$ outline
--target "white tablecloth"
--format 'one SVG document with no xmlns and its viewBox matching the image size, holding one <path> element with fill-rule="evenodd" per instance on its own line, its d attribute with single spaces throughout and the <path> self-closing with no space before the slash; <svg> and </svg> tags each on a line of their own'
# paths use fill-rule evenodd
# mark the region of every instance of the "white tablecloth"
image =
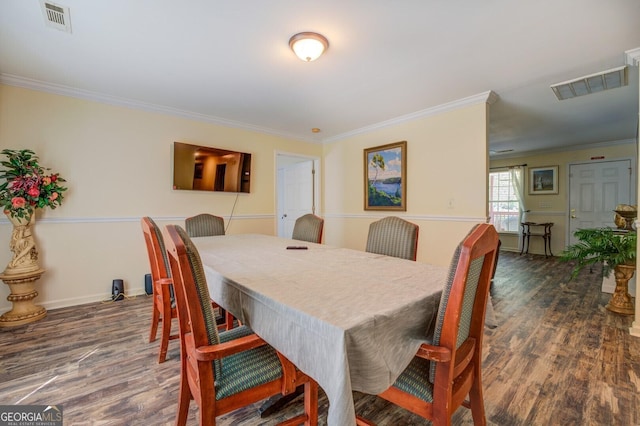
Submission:
<svg viewBox="0 0 640 426">
<path fill-rule="evenodd" d="M 315 379 L 328 396 L 329 404 L 328 425 L 342 426 L 355 425 L 352 390 L 376 394 L 388 388 L 410 362 L 424 338 L 437 310 L 440 295 L 446 279 L 447 268 L 358 251 L 261 235 L 243 235 L 192 238 L 202 258 L 211 298 L 230 311 L 306 373 Z M 309 250 L 286 250 L 287 245 L 305 245 Z"/>
</svg>

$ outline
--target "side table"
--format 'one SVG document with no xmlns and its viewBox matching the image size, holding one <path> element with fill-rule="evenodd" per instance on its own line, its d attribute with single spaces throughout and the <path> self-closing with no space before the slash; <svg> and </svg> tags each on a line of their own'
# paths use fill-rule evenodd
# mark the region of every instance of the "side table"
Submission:
<svg viewBox="0 0 640 426">
<path fill-rule="evenodd" d="M 551 249 L 551 227 L 555 224 L 551 222 L 545 223 L 523 222 L 521 223 L 522 231 L 522 246 L 520 254 L 528 254 L 529 246 L 529 241 L 531 236 L 538 236 L 544 238 L 544 243 L 545 257 L 553 256 Z M 548 249 L 549 255 L 546 253 Z M 537 227 L 538 231 L 535 230 Z"/>
</svg>

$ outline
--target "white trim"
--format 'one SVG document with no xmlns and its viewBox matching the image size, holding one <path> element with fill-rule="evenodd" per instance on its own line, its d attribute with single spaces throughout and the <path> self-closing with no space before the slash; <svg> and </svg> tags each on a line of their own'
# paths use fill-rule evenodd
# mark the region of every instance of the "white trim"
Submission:
<svg viewBox="0 0 640 426">
<path fill-rule="evenodd" d="M 640 66 L 640 48 L 636 48 L 629 50 L 625 51 L 625 60 L 626 64 L 633 66 Z"/>
<path fill-rule="evenodd" d="M 312 161 L 314 173 L 312 190 L 314 193 L 313 205 L 315 209 L 312 213 L 321 216 L 322 208 L 322 171 L 322 158 L 318 156 L 295 153 L 277 150 L 274 153 L 274 162 L 275 166 L 274 175 L 274 202 L 276 207 L 275 222 L 275 235 L 280 235 L 280 220 L 279 218 L 281 209 L 280 196 L 283 189 L 279 187 L 278 172 L 283 166 L 279 160 L 286 157 L 298 158 L 304 161 Z"/>
<path fill-rule="evenodd" d="M 92 223 L 123 223 L 140 222 L 142 217 L 137 217 L 71 217 L 49 218 L 38 218 L 36 223 L 63 224 Z M 446 216 L 426 215 L 397 215 L 408 220 L 441 221 L 487 223 L 487 217 Z M 324 218 L 366 218 L 366 219 L 387 217 L 388 214 L 379 213 L 377 214 L 325 214 Z M 249 215 L 232 216 L 234 220 L 271 219 L 275 219 L 277 214 L 255 214 Z M 155 222 L 177 222 L 186 220 L 186 216 L 152 216 Z M 0 225 L 7 225 L 12 223 L 7 219 L 3 217 L 0 220 Z M 561 212 L 552 212 L 552 214 L 564 214 Z M 221 216 L 229 221 L 229 216 Z M 543 214 L 549 214 L 547 211 Z"/>
<path fill-rule="evenodd" d="M 218 117 L 141 101 L 113 96 L 58 84 L 45 82 L 9 74 L 0 73 L 0 83 L 13 86 L 96 102 L 156 113 L 160 113 L 223 126 L 242 129 L 292 139 L 318 143 L 319 139 L 306 137 L 259 126 Z"/>
<path fill-rule="evenodd" d="M 352 136 L 399 124 L 416 119 L 437 114 L 480 103 L 492 104 L 500 98 L 494 91 L 488 91 L 478 94 L 388 120 L 325 139 L 300 135 L 218 117 L 141 101 L 113 96 L 59 84 L 51 83 L 10 74 L 0 73 L 0 84 L 18 87 L 81 99 L 155 113 L 160 113 L 208 123 L 262 133 L 312 143 L 322 143 L 331 142 Z"/>
<path fill-rule="evenodd" d="M 327 143 L 336 141 L 361 134 L 370 132 L 384 128 L 389 127 L 420 118 L 431 116 L 465 107 L 482 103 L 486 103 L 490 105 L 497 101 L 499 97 L 494 91 L 488 91 L 482 93 L 429 108 L 425 109 L 367 126 L 324 139 L 322 142 Z"/>
<path fill-rule="evenodd" d="M 142 217 L 62 217 L 58 218 L 38 218 L 37 223 L 75 224 L 78 223 L 99 223 L 140 222 Z M 233 216 L 233 220 L 266 219 L 271 219 L 275 218 L 275 214 L 256 214 L 252 215 Z M 187 216 L 175 216 L 171 217 L 167 216 L 163 217 L 157 216 L 153 216 L 153 219 L 157 222 L 165 222 L 163 221 L 173 222 L 184 221 Z M 0 219 L 0 225 L 12 223 L 4 217 Z M 230 216 L 223 216 L 228 221 Z"/>
<path fill-rule="evenodd" d="M 531 210 L 527 212 L 527 216 L 562 216 L 566 215 L 566 211 L 535 211 Z"/>
<path fill-rule="evenodd" d="M 461 222 L 488 223 L 488 217 L 474 217 L 452 216 L 419 215 L 395 215 L 407 220 L 434 221 Z M 324 215 L 324 218 L 333 218 L 344 219 L 348 218 L 353 219 L 353 218 L 366 219 L 374 219 L 376 220 L 388 216 L 389 214 L 380 213 L 376 214 L 345 214 L 329 213 Z"/>
<path fill-rule="evenodd" d="M 58 309 L 92 303 L 102 302 L 107 303 L 112 303 L 111 298 L 111 293 L 106 293 L 96 294 L 88 296 L 67 298 L 54 300 L 44 301 L 35 300 L 36 304 L 42 306 L 48 310 Z M 153 297 L 146 295 L 143 282 L 139 289 L 138 286 L 132 287 L 128 281 L 125 284 L 125 297 Z M 12 309 L 12 305 L 8 304 L 4 306 L 0 306 L 0 311 L 6 311 Z M 112 302 L 116 304 L 121 302 Z"/>
</svg>

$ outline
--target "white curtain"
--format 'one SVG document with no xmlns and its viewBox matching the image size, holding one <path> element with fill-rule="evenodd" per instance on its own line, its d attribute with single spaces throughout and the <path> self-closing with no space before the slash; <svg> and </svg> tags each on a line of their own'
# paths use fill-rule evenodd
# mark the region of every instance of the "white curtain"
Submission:
<svg viewBox="0 0 640 426">
<path fill-rule="evenodd" d="M 524 201 L 523 168 L 519 167 L 511 167 L 509 170 L 513 189 L 518 201 L 520 210 L 520 218 L 519 222 L 523 222 L 527 220 L 526 217 L 527 210 Z M 518 226 L 518 235 L 521 236 L 522 232 L 522 227 Z"/>
</svg>

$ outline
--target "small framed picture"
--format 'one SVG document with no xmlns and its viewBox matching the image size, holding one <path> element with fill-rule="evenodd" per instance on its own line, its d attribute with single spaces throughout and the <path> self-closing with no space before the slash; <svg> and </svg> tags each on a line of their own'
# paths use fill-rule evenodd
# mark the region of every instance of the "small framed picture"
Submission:
<svg viewBox="0 0 640 426">
<path fill-rule="evenodd" d="M 370 148 L 364 150 L 364 210 L 387 210 L 406 211 L 406 140 L 381 146 Z"/>
<path fill-rule="evenodd" d="M 529 195 L 558 194 L 558 166 L 550 166 L 546 167 L 529 168 Z"/>
</svg>

